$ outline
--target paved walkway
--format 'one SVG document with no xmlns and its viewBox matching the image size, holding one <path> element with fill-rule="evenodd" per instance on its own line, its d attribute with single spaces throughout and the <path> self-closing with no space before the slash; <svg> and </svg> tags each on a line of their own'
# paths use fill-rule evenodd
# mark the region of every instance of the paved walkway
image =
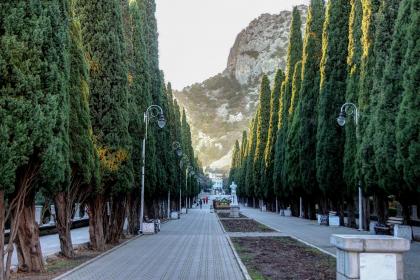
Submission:
<svg viewBox="0 0 420 280">
<path fill-rule="evenodd" d="M 189 209 L 188 214 L 184 215 L 178 220 L 174 220 L 162 225 L 160 234 L 144 236 L 138 238 L 67 276 L 63 279 L 99 279 L 103 280 L 110 279 L 122 279 L 126 280 L 133 279 L 145 280 L 160 279 L 201 279 L 230 280 L 243 279 L 241 272 L 226 238 L 214 213 L 209 213 L 209 209 Z"/>
<path fill-rule="evenodd" d="M 336 251 L 335 247 L 330 244 L 330 238 L 331 234 L 369 234 L 369 232 L 361 232 L 355 229 L 344 227 L 332 227 L 320 226 L 314 221 L 292 217 L 283 217 L 277 214 L 270 212 L 261 212 L 259 209 L 247 208 L 242 205 L 241 208 L 241 212 L 245 215 L 275 229 L 283 233 L 291 235 L 335 255 Z M 404 262 L 405 280 L 420 280 L 420 242 L 412 242 L 410 251 L 404 255 Z"/>
</svg>

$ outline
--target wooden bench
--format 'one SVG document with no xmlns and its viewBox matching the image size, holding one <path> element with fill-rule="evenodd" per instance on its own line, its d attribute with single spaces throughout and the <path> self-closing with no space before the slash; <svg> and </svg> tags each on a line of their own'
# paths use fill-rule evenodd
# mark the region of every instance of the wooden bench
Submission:
<svg viewBox="0 0 420 280">
<path fill-rule="evenodd" d="M 399 217 L 389 217 L 385 225 L 377 224 L 375 226 L 375 233 L 378 234 L 386 234 L 391 235 L 393 234 L 393 230 L 395 225 L 402 225 L 404 219 Z"/>
</svg>

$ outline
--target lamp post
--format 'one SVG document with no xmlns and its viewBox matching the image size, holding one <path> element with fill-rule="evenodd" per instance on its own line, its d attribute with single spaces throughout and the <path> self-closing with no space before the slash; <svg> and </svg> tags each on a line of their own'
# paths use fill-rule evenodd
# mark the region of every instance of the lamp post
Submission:
<svg viewBox="0 0 420 280">
<path fill-rule="evenodd" d="M 139 234 L 143 233 L 143 226 L 144 204 L 144 191 L 145 187 L 144 183 L 145 177 L 145 149 L 148 130 L 148 126 L 150 119 L 157 118 L 157 123 L 160 128 L 162 128 L 166 125 L 166 121 L 163 113 L 163 109 L 157 105 L 150 105 L 146 110 L 144 114 L 145 133 L 144 136 L 142 146 L 142 160 L 141 183 L 141 199 L 140 204 L 141 202 L 140 209 L 140 225 Z"/>
<path fill-rule="evenodd" d="M 181 146 L 181 145 L 178 141 L 174 141 L 172 144 L 172 149 L 176 154 L 178 157 L 182 157 L 183 153 Z M 180 178 L 180 189 L 179 206 L 179 216 L 181 213 L 181 194 L 182 190 L 181 183 L 181 176 L 179 176 Z M 181 166 L 180 167 L 181 169 Z"/>
<path fill-rule="evenodd" d="M 353 116 L 356 127 L 356 131 L 357 130 L 359 115 L 359 111 L 357 107 L 354 103 L 350 103 L 348 102 L 344 104 L 343 104 L 340 111 L 337 121 L 338 125 L 342 126 L 342 127 L 346 124 L 346 120 L 347 116 Z M 359 181 L 358 192 L 359 217 L 359 231 L 363 231 L 363 221 L 362 200 L 362 194 L 361 181 Z"/>
<path fill-rule="evenodd" d="M 195 173 L 192 166 L 189 165 L 186 169 L 186 193 L 188 189 L 188 176 L 192 176 L 196 174 Z M 188 209 L 189 205 L 188 200 L 189 202 L 189 198 L 186 194 L 185 201 L 186 209 L 186 213 L 188 213 Z"/>
</svg>

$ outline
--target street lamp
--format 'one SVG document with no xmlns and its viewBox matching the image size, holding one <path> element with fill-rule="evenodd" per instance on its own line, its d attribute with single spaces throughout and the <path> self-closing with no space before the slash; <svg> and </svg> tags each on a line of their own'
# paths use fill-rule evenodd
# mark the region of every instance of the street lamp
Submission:
<svg viewBox="0 0 420 280">
<path fill-rule="evenodd" d="M 359 116 L 359 111 L 357 107 L 354 103 L 350 103 L 348 102 L 344 104 L 343 104 L 340 111 L 337 121 L 338 125 L 342 126 L 343 127 L 346 123 L 346 118 L 349 114 L 349 116 L 353 116 L 356 127 L 356 131 L 357 129 L 358 122 Z M 359 231 L 363 231 L 363 224 L 362 197 L 362 192 L 361 183 L 359 180 L 358 194 L 359 216 Z"/>
<path fill-rule="evenodd" d="M 181 145 L 178 141 L 174 141 L 172 144 L 172 149 L 176 154 L 180 159 L 181 157 L 182 157 L 183 153 L 181 146 Z M 179 216 L 181 213 L 181 209 L 182 191 L 181 176 L 181 172 L 178 174 L 180 174 L 179 178 L 180 186 L 179 184 L 180 189 L 179 200 Z M 181 159 L 180 164 L 180 169 L 181 169 L 183 165 L 182 163 L 182 159 Z"/>
<path fill-rule="evenodd" d="M 191 176 L 195 175 L 195 173 L 192 166 L 190 164 L 186 169 L 186 193 L 188 189 L 188 177 Z M 189 204 L 188 202 L 190 198 L 186 195 L 185 200 L 186 208 L 186 212 L 188 212 L 188 208 Z"/>
<path fill-rule="evenodd" d="M 144 204 L 144 191 L 145 187 L 144 183 L 145 177 L 145 149 L 148 130 L 148 125 L 150 120 L 157 117 L 157 123 L 160 128 L 163 128 L 166 124 L 166 120 L 163 113 L 163 109 L 157 105 L 150 105 L 146 110 L 144 114 L 145 133 L 144 135 L 142 149 L 142 161 L 141 184 L 141 199 L 140 204 L 141 202 L 140 209 L 140 226 L 139 233 L 143 233 L 143 226 Z"/>
<path fill-rule="evenodd" d="M 341 126 L 343 127 L 346 123 L 346 119 L 347 115 L 353 115 L 355 124 L 358 125 L 359 112 L 358 109 L 355 104 L 351 103 L 346 103 L 342 105 L 339 115 L 337 119 L 337 123 Z"/>
</svg>

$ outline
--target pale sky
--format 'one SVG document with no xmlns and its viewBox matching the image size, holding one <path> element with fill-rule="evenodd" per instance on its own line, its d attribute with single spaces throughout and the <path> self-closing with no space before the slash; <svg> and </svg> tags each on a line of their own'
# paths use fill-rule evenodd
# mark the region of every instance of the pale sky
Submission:
<svg viewBox="0 0 420 280">
<path fill-rule="evenodd" d="M 228 56 L 237 34 L 262 13 L 278 14 L 281 10 L 291 10 L 293 6 L 301 4 L 308 4 L 310 0 L 156 0 L 159 37 L 160 68 L 165 72 L 165 81 L 170 81 L 175 89 L 180 89 L 193 83 L 202 81 L 224 70 L 226 66 Z"/>
</svg>

